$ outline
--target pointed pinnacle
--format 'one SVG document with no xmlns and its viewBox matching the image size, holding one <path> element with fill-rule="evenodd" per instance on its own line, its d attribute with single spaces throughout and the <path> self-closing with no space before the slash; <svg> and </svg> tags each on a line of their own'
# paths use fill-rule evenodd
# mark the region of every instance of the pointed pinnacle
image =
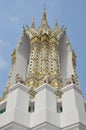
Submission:
<svg viewBox="0 0 86 130">
<path fill-rule="evenodd" d="M 43 15 L 42 20 L 46 20 L 46 6 L 44 4 L 44 11 Z"/>
<path fill-rule="evenodd" d="M 46 9 L 44 5 L 44 10 L 42 18 L 41 25 L 38 27 L 41 29 L 45 29 L 45 28 L 49 29 L 50 28 L 48 24 L 46 14 Z"/>
<path fill-rule="evenodd" d="M 56 17 L 55 19 L 55 29 L 57 27 L 58 29 L 58 23 Z"/>
<path fill-rule="evenodd" d="M 32 23 L 31 27 L 34 28 L 35 28 L 35 25 L 34 18 L 32 19 Z"/>
</svg>

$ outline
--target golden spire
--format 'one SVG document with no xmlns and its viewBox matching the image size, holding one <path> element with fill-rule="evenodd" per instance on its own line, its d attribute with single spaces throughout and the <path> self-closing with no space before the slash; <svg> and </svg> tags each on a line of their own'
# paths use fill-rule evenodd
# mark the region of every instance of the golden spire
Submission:
<svg viewBox="0 0 86 130">
<path fill-rule="evenodd" d="M 35 28 L 35 25 L 34 18 L 32 19 L 32 23 L 31 27 L 34 28 Z"/>
<path fill-rule="evenodd" d="M 43 15 L 42 20 L 46 20 L 46 6 L 44 4 L 44 11 Z"/>
<path fill-rule="evenodd" d="M 38 27 L 41 29 L 47 29 L 45 28 L 49 29 L 50 29 L 50 28 L 47 21 L 46 10 L 46 6 L 44 4 L 44 10 L 42 18 L 41 25 Z"/>
</svg>

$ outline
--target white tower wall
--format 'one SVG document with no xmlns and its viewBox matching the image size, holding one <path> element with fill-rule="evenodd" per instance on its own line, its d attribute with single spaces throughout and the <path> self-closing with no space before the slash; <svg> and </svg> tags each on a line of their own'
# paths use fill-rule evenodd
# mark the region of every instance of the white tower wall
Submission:
<svg viewBox="0 0 86 130">
<path fill-rule="evenodd" d="M 80 129 L 79 126 L 82 127 L 80 126 L 85 126 L 84 128 L 86 129 L 86 114 L 84 104 L 84 102 L 81 92 L 82 91 L 73 84 L 69 84 L 71 85 L 65 87 L 62 89 L 63 93 L 62 97 L 63 113 L 62 112 L 60 120 L 61 122 L 61 126 L 63 129 L 64 130 L 64 128 L 68 129 L 69 130 L 79 130 L 77 129 L 81 130 L 85 130 L 84 129 Z M 76 129 L 75 127 L 76 125 Z"/>
<path fill-rule="evenodd" d="M 75 54 L 72 49 L 68 38 L 64 29 L 58 27 L 57 22 L 54 30 L 49 27 L 46 16 L 46 10 L 45 7 L 41 24 L 38 29 L 35 30 L 34 21 L 31 28 L 27 26 L 24 30 L 23 34 L 12 56 L 12 70 L 9 77 L 8 82 L 5 93 L 0 101 L 0 130 L 86 130 L 86 104 L 83 98 L 81 91 L 77 82 L 78 78 L 76 72 L 76 58 Z M 28 62 L 29 64 L 29 72 L 27 68 Z M 31 61 L 29 62 L 29 58 L 31 55 Z M 67 78 L 70 79 L 64 83 Z M 49 46 L 46 46 L 46 42 L 47 44 Z M 31 46 L 33 48 L 30 48 L 30 44 Z M 71 74 L 73 76 L 70 78 Z M 37 50 L 37 46 L 39 46 L 38 48 Z"/>
<path fill-rule="evenodd" d="M 30 118 L 28 111 L 29 101 L 28 102 L 29 98 L 29 95 L 27 94 L 29 90 L 28 88 L 27 88 L 23 85 L 19 83 L 17 84 L 16 84 L 11 88 L 6 101 L 7 103 L 6 108 L 6 112 L 5 112 L 1 115 L 0 116 L 0 129 L 3 130 L 17 130 L 18 127 L 20 129 L 18 130 L 23 130 L 24 127 L 24 130 L 28 130 L 27 129 L 29 125 L 30 121 L 29 117 Z"/>
<path fill-rule="evenodd" d="M 52 87 L 47 84 L 43 84 L 45 85 L 41 86 L 38 88 L 37 88 L 36 92 L 37 90 L 37 94 L 35 98 L 35 111 L 32 115 L 31 120 L 31 127 L 42 126 L 40 125 L 46 123 L 46 125 L 51 124 L 53 124 L 54 125 L 53 130 L 55 129 L 54 127 L 58 128 L 56 129 L 58 130 L 60 129 L 58 129 L 60 125 L 59 118 L 59 114 L 57 112 L 56 96 L 54 93 L 55 91 Z M 45 129 L 47 130 L 47 128 Z M 40 130 L 42 130 L 41 128 Z"/>
<path fill-rule="evenodd" d="M 59 53 L 60 57 L 61 71 L 63 79 L 63 83 L 65 84 L 65 80 L 71 76 L 73 74 L 74 74 L 73 66 L 72 61 L 72 50 L 70 44 L 70 42 L 66 34 L 66 33 L 61 32 L 57 37 L 58 38 L 60 42 L 59 46 L 60 52 Z"/>
<path fill-rule="evenodd" d="M 30 41 L 28 37 L 27 38 L 26 34 L 23 33 L 23 34 L 20 40 L 19 41 L 19 42 L 16 48 L 16 56 L 15 67 L 12 75 L 11 86 L 15 84 L 15 78 L 18 73 L 19 75 L 22 79 L 23 80 L 27 79 L 26 78 L 27 67 L 29 59 L 30 51 Z"/>
</svg>

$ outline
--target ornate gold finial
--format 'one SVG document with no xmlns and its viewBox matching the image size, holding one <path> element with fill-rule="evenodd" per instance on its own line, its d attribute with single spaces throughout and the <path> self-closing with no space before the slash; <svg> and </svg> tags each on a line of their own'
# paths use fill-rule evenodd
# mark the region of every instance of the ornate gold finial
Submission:
<svg viewBox="0 0 86 130">
<path fill-rule="evenodd" d="M 32 23 L 31 27 L 34 28 L 35 28 L 35 25 L 34 18 L 32 19 Z"/>
<path fill-rule="evenodd" d="M 45 20 L 46 20 L 46 5 L 44 5 L 44 11 L 42 19 Z"/>
<path fill-rule="evenodd" d="M 41 25 L 40 24 L 39 28 L 44 30 L 45 29 L 50 29 L 49 25 L 48 25 L 46 12 L 46 6 L 44 4 L 44 10 L 42 18 Z"/>
</svg>

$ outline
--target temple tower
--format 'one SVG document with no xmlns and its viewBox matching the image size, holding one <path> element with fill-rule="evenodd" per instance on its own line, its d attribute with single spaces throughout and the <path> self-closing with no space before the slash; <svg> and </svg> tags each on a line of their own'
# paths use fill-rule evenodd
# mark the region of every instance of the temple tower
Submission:
<svg viewBox="0 0 86 130">
<path fill-rule="evenodd" d="M 31 28 L 27 25 L 23 28 L 23 32 L 21 37 L 17 45 L 12 54 L 12 65 L 8 79 L 7 85 L 3 95 L 0 101 L 0 130 L 86 130 L 86 103 L 83 98 L 79 83 L 76 67 L 76 56 L 74 51 L 72 48 L 64 26 L 60 28 L 56 20 L 54 29 L 51 28 L 48 23 L 47 18 L 46 12 L 46 8 L 44 6 L 44 10 L 40 26 L 36 29 L 34 20 L 33 18 Z"/>
</svg>

